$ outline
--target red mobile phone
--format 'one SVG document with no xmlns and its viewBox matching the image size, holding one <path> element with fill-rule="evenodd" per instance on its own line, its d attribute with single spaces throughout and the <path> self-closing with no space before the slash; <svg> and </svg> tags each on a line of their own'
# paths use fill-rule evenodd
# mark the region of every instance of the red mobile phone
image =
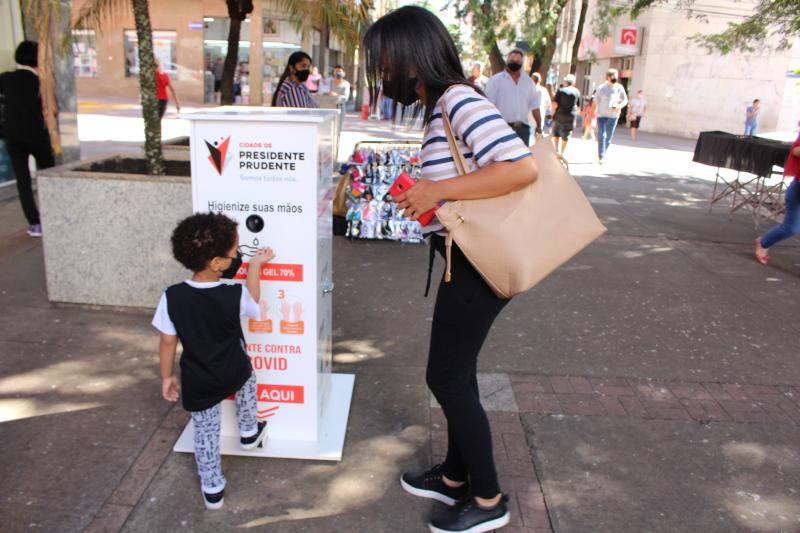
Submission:
<svg viewBox="0 0 800 533">
<path fill-rule="evenodd" d="M 414 179 L 403 170 L 397 178 L 389 190 L 389 194 L 393 197 L 397 196 L 413 187 L 415 183 Z M 422 214 L 417 220 L 424 226 L 428 225 L 435 215 L 438 205 L 432 209 Z"/>
</svg>

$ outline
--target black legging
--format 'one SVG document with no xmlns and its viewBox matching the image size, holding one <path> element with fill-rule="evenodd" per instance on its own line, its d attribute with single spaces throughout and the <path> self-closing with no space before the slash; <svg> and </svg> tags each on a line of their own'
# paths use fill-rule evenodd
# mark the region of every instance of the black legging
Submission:
<svg viewBox="0 0 800 533">
<path fill-rule="evenodd" d="M 446 478 L 456 481 L 469 481 L 474 496 L 490 499 L 500 493 L 493 456 L 491 432 L 488 420 L 480 401 L 477 380 L 477 359 L 483 343 L 497 315 L 509 301 L 496 296 L 454 243 L 451 253 L 452 281 L 440 283 L 435 305 L 426 378 L 428 386 L 441 406 L 448 423 L 448 449 L 443 469 Z M 443 236 L 433 235 L 431 244 L 444 258 L 445 245 Z"/>
<path fill-rule="evenodd" d="M 40 219 L 32 187 L 32 180 L 28 164 L 29 154 L 34 156 L 38 170 L 49 168 L 55 165 L 54 157 L 49 138 L 45 138 L 35 142 L 11 138 L 6 138 L 6 147 L 14 170 L 20 202 L 29 225 L 40 224 Z"/>
</svg>

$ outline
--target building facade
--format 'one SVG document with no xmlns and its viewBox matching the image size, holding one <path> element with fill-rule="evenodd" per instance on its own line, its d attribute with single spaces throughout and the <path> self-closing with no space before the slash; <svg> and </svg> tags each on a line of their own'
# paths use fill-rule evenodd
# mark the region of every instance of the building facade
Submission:
<svg viewBox="0 0 800 533">
<path fill-rule="evenodd" d="M 593 36 L 592 26 L 596 10 L 596 0 L 591 0 L 579 52 L 576 86 L 585 94 L 590 94 L 604 79 L 607 68 L 619 69 L 621 81 L 631 95 L 643 89 L 649 106 L 641 130 L 692 138 L 702 131 L 715 130 L 743 133 L 746 109 L 754 99 L 760 99 L 759 132 L 791 131 L 796 129 L 800 115 L 800 79 L 794 71 L 800 67 L 800 39 L 795 39 L 791 49 L 773 50 L 777 40 L 769 40 L 755 53 L 734 53 L 726 55 L 711 53 L 689 40 L 692 35 L 714 33 L 724 30 L 729 23 L 740 21 L 754 11 L 756 4 L 754 0 L 721 0 L 715 4 L 695 3 L 695 14 L 705 15 L 705 21 L 687 17 L 686 11 L 667 4 L 648 10 L 635 20 L 622 18 L 611 29 L 611 37 L 602 41 Z M 562 17 L 558 47 L 551 76 L 560 80 L 568 71 L 581 1 L 572 0 Z"/>
<path fill-rule="evenodd" d="M 149 2 L 153 32 L 154 52 L 163 69 L 169 73 L 174 87 L 181 100 L 188 103 L 214 103 L 219 96 L 215 92 L 215 62 L 226 57 L 229 25 L 226 3 L 220 0 L 172 0 L 168 2 Z M 254 105 L 269 104 L 272 93 L 291 53 L 301 49 L 310 54 L 323 75 L 327 75 L 335 63 L 343 63 L 352 73 L 352 65 L 338 41 L 317 27 L 301 34 L 291 23 L 277 0 L 254 0 L 254 10 L 241 27 L 238 57 L 239 63 L 237 81 L 240 103 Z M 112 19 L 112 24 L 100 29 L 77 30 L 73 32 L 73 52 L 78 98 L 83 99 L 102 98 L 139 99 L 138 70 L 138 46 L 132 13 Z M 85 0 L 74 0 L 72 13 L 77 13 Z"/>
</svg>

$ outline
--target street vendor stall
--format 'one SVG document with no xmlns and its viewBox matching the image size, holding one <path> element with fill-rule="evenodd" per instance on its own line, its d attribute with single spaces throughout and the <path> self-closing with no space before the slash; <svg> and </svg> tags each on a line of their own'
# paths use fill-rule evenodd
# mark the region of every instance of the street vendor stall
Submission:
<svg viewBox="0 0 800 533">
<path fill-rule="evenodd" d="M 358 143 L 344 169 L 343 181 L 337 191 L 337 197 L 344 196 L 343 215 L 346 221 L 345 236 L 351 239 L 388 240 L 404 243 L 421 243 L 423 238 L 422 227 L 419 222 L 413 221 L 404 216 L 388 193 L 389 189 L 400 173 L 405 172 L 415 180 L 419 179 L 421 170 L 420 142 L 371 142 Z M 336 212 L 336 201 L 333 208 Z"/>
<path fill-rule="evenodd" d="M 756 137 L 736 135 L 719 131 L 701 132 L 696 144 L 693 161 L 704 164 L 717 167 L 715 183 L 710 203 L 710 210 L 716 202 L 731 197 L 730 214 L 744 207 L 751 212 L 757 228 L 763 216 L 778 220 L 783 213 L 783 166 L 789 153 L 791 143 Z M 721 172 L 722 168 L 736 172 L 735 176 Z"/>
</svg>

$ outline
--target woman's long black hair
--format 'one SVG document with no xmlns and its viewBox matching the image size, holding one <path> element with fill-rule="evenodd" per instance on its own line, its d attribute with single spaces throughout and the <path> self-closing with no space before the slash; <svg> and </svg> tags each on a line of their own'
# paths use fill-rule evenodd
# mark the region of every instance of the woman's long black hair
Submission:
<svg viewBox="0 0 800 533">
<path fill-rule="evenodd" d="M 289 56 L 286 67 L 273 93 L 271 106 L 276 106 L 278 94 L 281 87 L 285 80 L 290 75 L 290 66 L 294 67 L 298 63 L 307 58 L 311 63 L 313 58 L 303 51 L 296 51 Z"/>
<path fill-rule="evenodd" d="M 367 80 L 373 105 L 377 105 L 378 83 L 391 84 L 401 100 L 411 88 L 404 82 L 408 79 L 410 69 L 415 67 L 417 79 L 425 86 L 426 102 L 417 102 L 409 108 L 402 106 L 402 119 L 409 113 L 415 119 L 423 111 L 424 124 L 429 124 L 439 98 L 453 84 L 463 84 L 475 87 L 466 78 L 453 40 L 440 19 L 426 9 L 415 6 L 404 6 L 378 19 L 367 31 L 363 41 L 365 53 Z M 395 111 L 399 104 L 395 101 Z"/>
</svg>

